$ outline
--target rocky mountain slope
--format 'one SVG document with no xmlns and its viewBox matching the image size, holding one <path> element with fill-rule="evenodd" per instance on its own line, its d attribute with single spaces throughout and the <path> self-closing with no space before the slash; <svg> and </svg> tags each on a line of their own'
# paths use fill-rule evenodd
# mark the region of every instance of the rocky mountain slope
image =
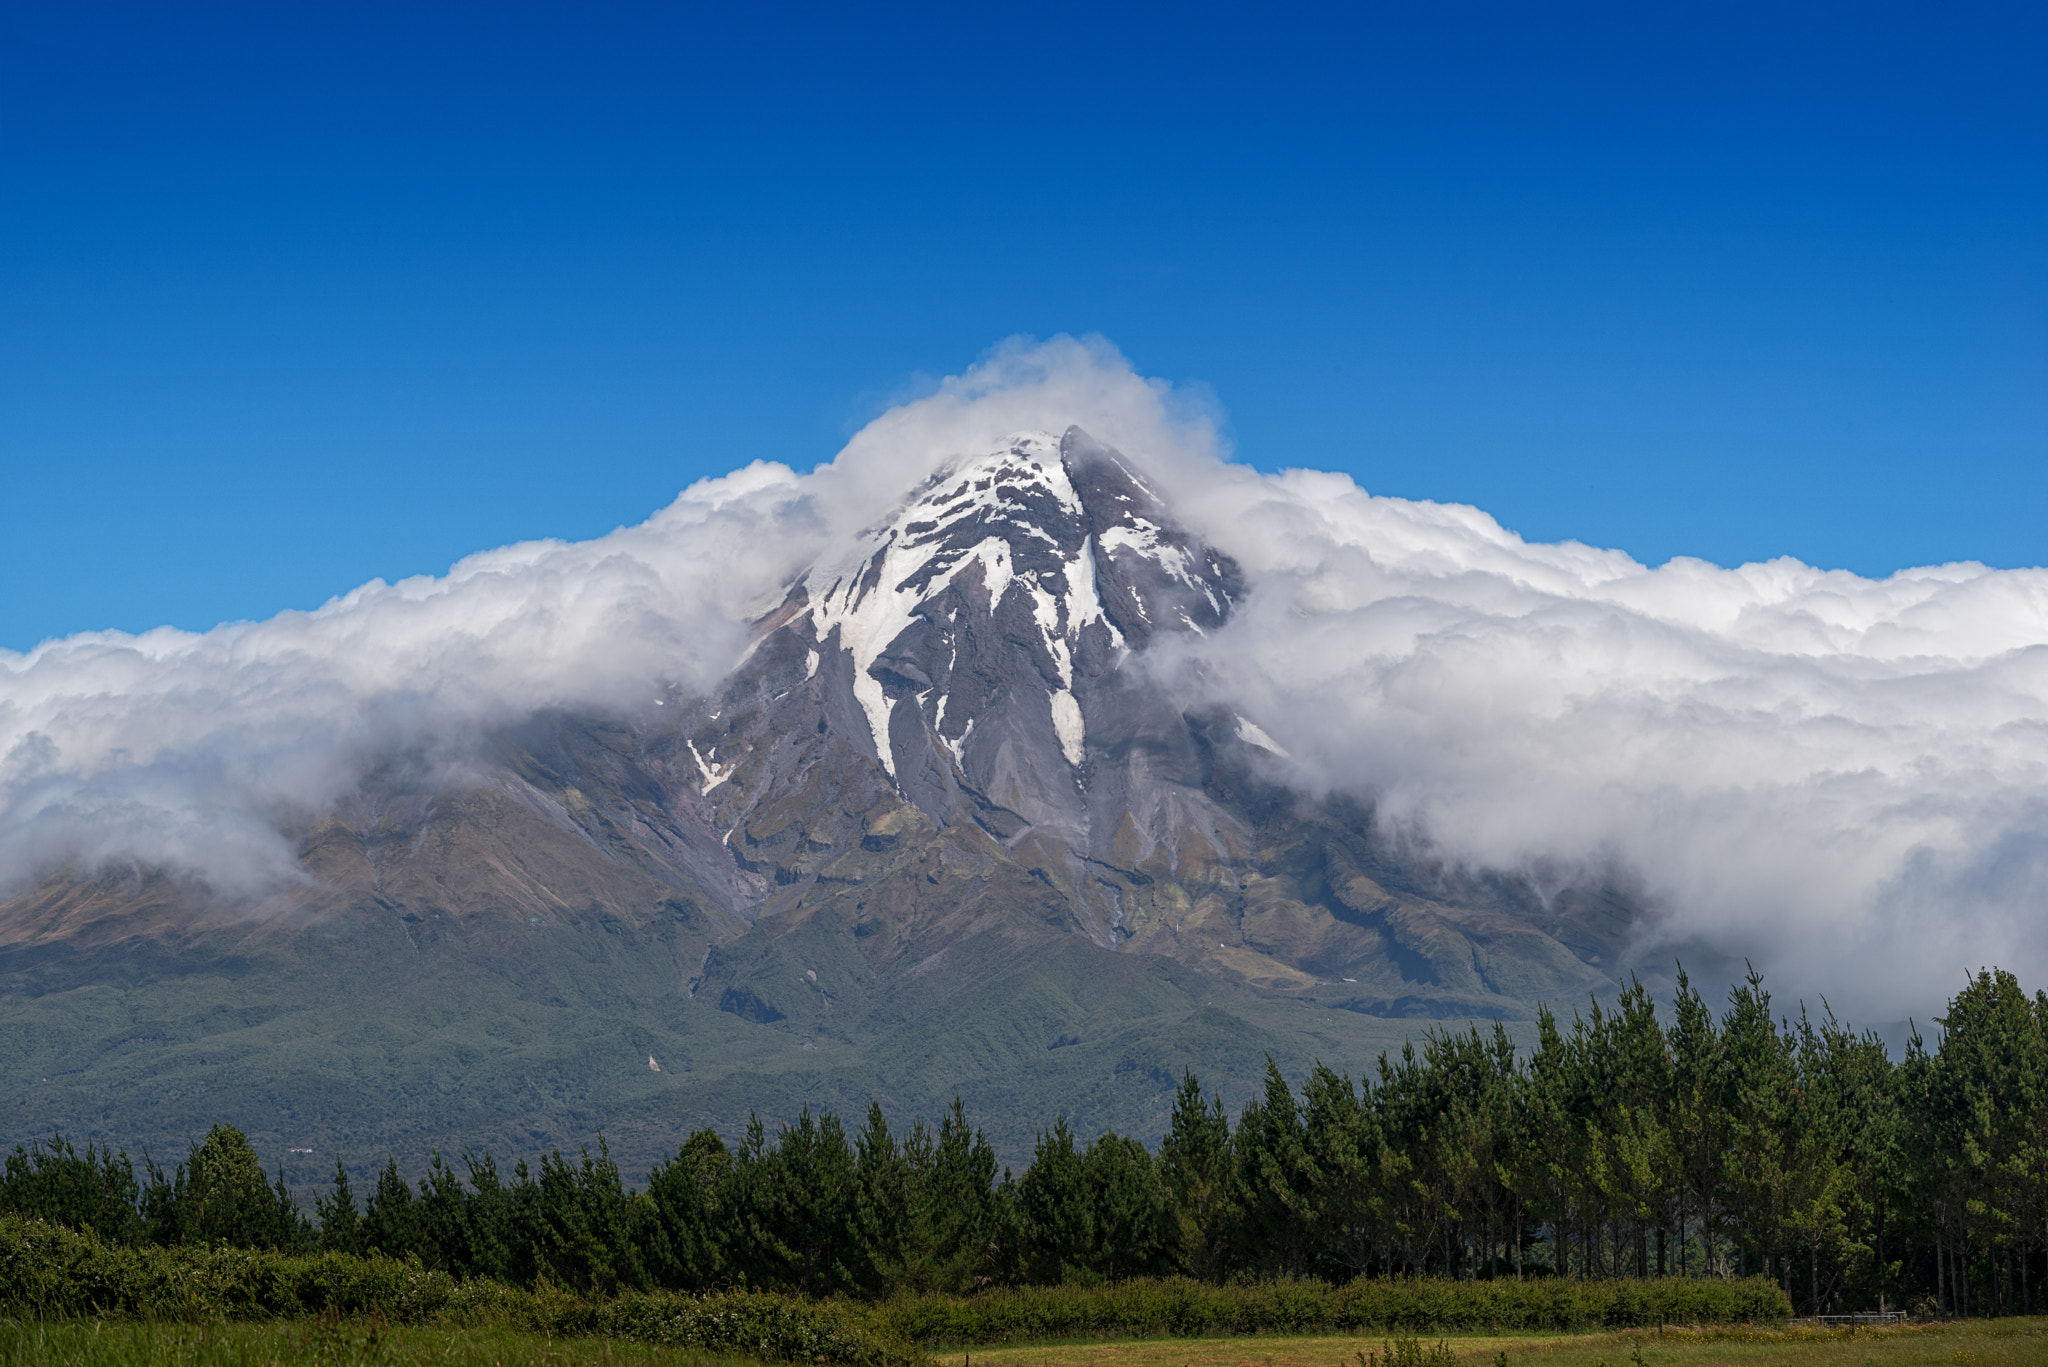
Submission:
<svg viewBox="0 0 2048 1367">
<path fill-rule="evenodd" d="M 513 1153 L 606 1130 L 632 1169 L 676 1145 L 685 1129 L 822 1103 L 929 1115 L 958 1091 L 1012 1152 L 1029 1143 L 1028 1127 L 1063 1105 L 1083 1127 L 1156 1132 L 1182 1066 L 1227 1090 L 1249 1086 L 1267 1053 L 1296 1068 L 1316 1056 L 1357 1070 L 1421 1019 L 1528 1018 L 1535 1001 L 1575 999 L 1607 986 L 1634 914 L 1612 888 L 1538 892 L 1521 880 L 1455 872 L 1388 845 L 1362 806 L 1290 794 L 1255 718 L 1179 707 L 1148 663 L 1177 635 L 1215 631 L 1247 591 L 1235 564 L 1192 538 L 1119 454 L 1077 430 L 1024 434 L 940 469 L 840 557 L 813 566 L 760 624 L 750 652 L 711 697 L 668 696 L 633 717 L 540 716 L 493 737 L 465 782 L 422 786 L 393 769 L 294 835 L 305 880 L 258 905 L 238 904 L 150 872 L 56 877 L 0 909 L 0 1115 L 11 1138 L 58 1129 L 173 1145 L 226 1117 L 275 1146 L 369 1161 L 482 1143 Z"/>
</svg>

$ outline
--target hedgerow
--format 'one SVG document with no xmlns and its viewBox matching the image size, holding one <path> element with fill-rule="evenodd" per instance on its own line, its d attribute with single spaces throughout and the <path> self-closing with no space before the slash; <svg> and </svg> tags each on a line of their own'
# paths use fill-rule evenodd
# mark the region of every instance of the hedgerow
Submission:
<svg viewBox="0 0 2048 1367">
<path fill-rule="evenodd" d="M 529 1290 L 478 1277 L 463 1282 L 414 1262 L 332 1253 L 298 1256 L 230 1248 L 121 1246 L 45 1223 L 0 1216 L 0 1316 L 37 1319 L 256 1320 L 306 1317 L 373 1317 L 394 1323 L 536 1330 L 563 1336 L 587 1335 L 823 1367 L 915 1367 L 923 1348 L 1051 1338 L 1346 1332 L 1432 1332 L 1457 1328 L 1560 1329 L 1784 1320 L 1792 1311 L 1778 1287 L 1766 1279 L 1645 1281 L 1362 1279 L 1335 1285 L 1311 1279 L 1217 1286 L 1180 1278 L 1109 1285 L 992 1289 L 977 1294 L 905 1296 L 877 1305 L 766 1294 L 629 1293 L 611 1298 L 578 1295 L 546 1281 Z"/>
<path fill-rule="evenodd" d="M 916 1367 L 920 1352 L 853 1307 L 773 1295 L 634 1293 L 608 1300 L 580 1297 L 545 1282 L 531 1291 L 483 1279 L 462 1282 L 414 1263 L 334 1253 L 299 1256 L 224 1247 L 110 1246 L 92 1234 L 0 1216 L 0 1317 L 28 1319 L 261 1320 L 308 1316 L 373 1317 L 401 1324 L 533 1329 L 564 1335 L 590 1335 L 821 1367 Z"/>
<path fill-rule="evenodd" d="M 1218 1286 L 1178 1278 L 1092 1287 L 1032 1287 L 990 1290 L 970 1297 L 940 1296 L 901 1297 L 877 1308 L 878 1319 L 893 1335 L 930 1347 L 1038 1339 L 1336 1332 L 1430 1332 L 1452 1329 L 1574 1329 L 1786 1320 L 1793 1313 L 1781 1290 L 1767 1279 L 1582 1281 L 1555 1278 L 1454 1281 L 1437 1278 L 1364 1278 L 1338 1285 L 1306 1280 Z"/>
</svg>

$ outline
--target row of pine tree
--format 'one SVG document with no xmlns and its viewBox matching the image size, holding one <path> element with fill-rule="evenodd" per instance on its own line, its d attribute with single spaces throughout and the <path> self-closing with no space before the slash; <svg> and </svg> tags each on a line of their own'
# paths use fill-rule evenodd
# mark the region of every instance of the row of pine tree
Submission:
<svg viewBox="0 0 2048 1367">
<path fill-rule="evenodd" d="M 108 1240 L 374 1252 L 527 1285 L 543 1277 L 584 1290 L 731 1285 L 871 1296 L 1180 1274 L 1205 1278 L 1437 1274 L 1453 1277 L 1774 1275 L 1806 1310 L 1909 1304 L 1955 1314 L 2029 1311 L 2048 1244 L 2048 992 L 2029 999 L 2009 972 L 1983 971 L 1949 1005 L 1935 1049 L 1915 1035 L 1903 1060 L 1828 1016 L 1780 1018 L 1756 975 L 1735 988 L 1718 1016 L 1683 977 L 1668 1019 L 1639 984 L 1562 1026 L 1544 1011 L 1533 1048 L 1519 1052 L 1506 1031 L 1429 1034 L 1358 1081 L 1319 1064 L 1297 1093 L 1269 1062 L 1265 1091 L 1235 1118 L 1187 1076 L 1158 1150 L 1111 1132 L 1084 1144 L 1056 1117 L 1020 1177 L 1004 1170 L 959 1103 L 937 1124 L 894 1134 L 877 1106 L 851 1135 L 836 1115 L 805 1113 L 770 1136 L 757 1120 L 735 1146 L 702 1129 L 631 1191 L 605 1150 L 501 1170 L 489 1155 L 464 1155 L 461 1172 L 438 1154 L 415 1184 L 391 1162 L 361 1202 L 342 1167 L 309 1219 L 234 1128 L 220 1125 L 171 1171 L 57 1139 L 13 1153 L 0 1180 L 0 1210 L 93 1229 Z"/>
</svg>

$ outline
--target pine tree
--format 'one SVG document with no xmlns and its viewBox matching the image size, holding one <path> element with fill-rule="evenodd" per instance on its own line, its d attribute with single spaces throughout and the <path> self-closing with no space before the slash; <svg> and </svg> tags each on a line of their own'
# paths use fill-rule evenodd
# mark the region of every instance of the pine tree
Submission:
<svg viewBox="0 0 2048 1367">
<path fill-rule="evenodd" d="M 1721 1193 L 1727 1118 L 1721 1102 L 1726 1090 L 1726 1060 L 1719 1025 L 1711 1008 L 1693 987 L 1680 964 L 1674 1021 L 1667 1034 L 1671 1065 L 1670 1129 L 1679 1256 L 1678 1270 L 1683 1275 L 1692 1272 L 1689 1229 L 1697 1221 L 1701 1260 L 1697 1270 L 1709 1276 L 1716 1275 L 1718 1237 L 1722 1229 Z"/>
<path fill-rule="evenodd" d="M 1096 1242 L 1093 1207 L 1088 1198 L 1081 1158 L 1063 1112 L 1056 1117 L 1052 1131 L 1039 1134 L 1030 1167 L 1017 1185 L 1017 1204 L 1022 1228 L 1024 1273 L 1029 1280 L 1043 1285 L 1090 1278 L 1089 1262 Z"/>
<path fill-rule="evenodd" d="M 1595 1127 L 1603 1205 L 1629 1229 L 1631 1249 L 1616 1241 L 1617 1262 L 1631 1262 L 1634 1275 L 1647 1277 L 1652 1269 L 1648 1241 L 1653 1230 L 1660 1244 L 1677 1201 L 1673 1128 L 1673 1068 L 1665 1033 L 1657 1021 L 1654 1005 L 1639 980 L 1633 977 L 1603 1021 L 1593 1051 L 1599 1062 L 1595 1068 L 1591 1124 Z"/>
<path fill-rule="evenodd" d="M 1937 1183 L 1961 1274 L 1956 1283 L 1958 1312 L 1970 1314 L 1976 1258 L 1980 1258 L 1989 1301 L 1982 1309 L 1995 1312 L 2005 1294 L 2002 1257 L 2031 1233 L 2033 1198 L 2024 1177 L 2033 1162 L 2027 1152 L 2039 1099 L 2048 1086 L 2039 1018 L 2012 974 L 2002 970 L 1981 970 L 1952 1001 L 1942 1023 L 1945 1033 L 1932 1075 L 1932 1101 L 1946 1171 Z"/>
<path fill-rule="evenodd" d="M 1839 1216 L 1835 1230 L 1819 1229 L 1807 1245 L 1807 1297 L 1822 1308 L 1853 1289 L 1859 1304 L 1888 1298 L 1893 1288 L 1885 1250 L 1888 1219 L 1899 1183 L 1901 1119 L 1892 1082 L 1895 1070 L 1875 1035 L 1855 1035 L 1841 1025 L 1823 1000 L 1823 1016 L 1817 1025 L 1802 1008 L 1795 1038 L 1802 1089 L 1810 1113 L 1842 1178 L 1837 1189 Z"/>
<path fill-rule="evenodd" d="M 132 1243 L 144 1238 L 146 1231 L 138 1209 L 142 1192 L 127 1154 L 89 1145 L 84 1155 L 78 1154 L 69 1140 L 57 1135 L 24 1148 L 18 1145 L 0 1170 L 0 1212 L 91 1231 L 110 1243 Z"/>
<path fill-rule="evenodd" d="M 437 1150 L 431 1156 L 428 1174 L 418 1182 L 417 1216 L 419 1235 L 417 1251 L 425 1266 L 464 1276 L 477 1275 L 480 1270 L 471 1235 L 469 1201 L 461 1180 Z"/>
<path fill-rule="evenodd" d="M 1796 1248 L 1832 1238 L 1840 1220 L 1838 1196 L 1842 1175 L 1800 1072 L 1794 1047 L 1771 1014 L 1770 997 L 1753 970 L 1731 993 L 1731 1005 L 1721 1024 L 1729 1063 L 1723 1103 L 1728 1115 L 1729 1148 L 1722 1183 L 1741 1238 L 1750 1249 L 1777 1266 L 1777 1274 L 1791 1297 L 1789 1254 Z"/>
<path fill-rule="evenodd" d="M 492 1155 L 465 1151 L 463 1157 L 470 1189 L 464 1211 L 469 1242 L 469 1274 L 524 1284 L 531 1279 L 534 1267 L 532 1236 L 520 1220 L 521 1200 L 519 1184 L 526 1184 L 526 1169 L 522 1162 L 516 1170 L 514 1186 L 503 1183 Z"/>
<path fill-rule="evenodd" d="M 1201 1279 L 1221 1281 L 1227 1269 L 1230 1238 L 1236 1219 L 1230 1126 L 1220 1095 L 1205 1103 L 1199 1082 L 1191 1070 L 1186 1072 L 1174 1100 L 1169 1131 L 1162 1142 L 1159 1160 L 1172 1229 L 1172 1256 L 1180 1271 Z"/>
<path fill-rule="evenodd" d="M 380 1174 L 375 1188 L 366 1200 L 361 1230 L 365 1250 L 400 1259 L 418 1255 L 420 1244 L 419 1218 L 412 1189 L 399 1174 L 394 1156 L 387 1155 L 387 1166 Z"/>
<path fill-rule="evenodd" d="M 598 1156 L 582 1148 L 578 1165 L 571 1166 L 557 1150 L 543 1158 L 538 1179 L 537 1227 L 534 1241 L 539 1269 L 558 1282 L 582 1292 L 605 1295 L 646 1285 L 646 1274 L 630 1235 L 633 1223 L 618 1168 L 610 1156 L 607 1142 L 600 1134 Z"/>
<path fill-rule="evenodd" d="M 259 1160 L 244 1134 L 232 1125 L 216 1124 L 166 1182 L 160 1171 L 152 1171 L 155 1234 L 161 1243 L 226 1244 L 250 1248 L 292 1249 L 304 1245 L 309 1231 L 280 1175 L 275 1185 L 265 1178 Z"/>
<path fill-rule="evenodd" d="M 1301 1113 L 1289 1086 L 1269 1055 L 1263 1097 L 1249 1104 L 1241 1116 L 1234 1139 L 1240 1246 L 1252 1265 L 1269 1276 L 1296 1277 L 1308 1270 L 1307 1231 L 1315 1225 L 1314 1199 L 1317 1177 L 1307 1150 Z"/>
<path fill-rule="evenodd" d="M 855 1225 L 855 1160 L 837 1117 L 828 1110 L 815 1119 L 806 1106 L 795 1123 L 782 1126 L 772 1147 L 763 1145 L 757 1123 L 741 1153 L 736 1173 L 748 1204 L 747 1227 L 754 1274 L 762 1284 L 822 1295 L 851 1289 L 855 1278 L 846 1258 L 857 1248 Z"/>
<path fill-rule="evenodd" d="M 1404 1169 L 1399 1156 L 1388 1146 L 1370 1101 L 1370 1087 L 1363 1098 L 1350 1080 L 1318 1062 L 1303 1088 L 1304 1141 L 1310 1165 L 1316 1175 L 1315 1228 L 1309 1232 L 1312 1265 L 1341 1280 L 1365 1274 L 1380 1258 L 1386 1239 L 1390 1189 L 1398 1188 Z"/>
<path fill-rule="evenodd" d="M 1538 1009 L 1538 1042 L 1527 1063 L 1527 1081 L 1522 1089 L 1515 1129 L 1522 1145 L 1508 1165 L 1512 1188 L 1547 1224 L 1552 1271 L 1560 1275 L 1572 1274 L 1573 1233 L 1579 1222 L 1576 1198 L 1580 1185 L 1580 1135 L 1572 1113 L 1575 1066 L 1554 1014 L 1545 1006 Z"/>
<path fill-rule="evenodd" d="M 913 1227 L 926 1232 L 922 1254 L 925 1284 L 933 1290 L 960 1294 L 972 1289 L 993 1267 L 1001 1235 L 1001 1213 L 996 1186 L 997 1160 L 985 1134 L 970 1127 L 962 1101 L 956 1096 L 949 1112 L 942 1118 L 935 1146 L 927 1147 L 927 1132 L 921 1124 L 914 1133 L 915 1144 L 906 1150 L 912 1181 L 911 1192 L 916 1214 Z"/>
<path fill-rule="evenodd" d="M 732 1155 L 715 1131 L 703 1128 L 691 1134 L 673 1159 L 656 1165 L 649 1175 L 646 1208 L 639 1239 L 648 1274 L 655 1283 L 671 1289 L 700 1290 L 710 1287 L 724 1273 L 726 1263 L 722 1223 L 724 1190 L 732 1168 Z"/>
<path fill-rule="evenodd" d="M 1108 1132 L 1089 1145 L 1082 1162 L 1082 1174 L 1091 1207 L 1094 1241 L 1089 1265 L 1095 1274 L 1113 1282 L 1161 1272 L 1170 1236 L 1166 1196 L 1153 1156 L 1136 1140 Z"/>
<path fill-rule="evenodd" d="M 365 1250 L 361 1216 L 357 1209 L 348 1174 L 341 1161 L 337 1157 L 332 1192 L 316 1201 L 316 1214 L 319 1222 L 318 1245 L 323 1250 L 357 1255 Z"/>
<path fill-rule="evenodd" d="M 923 1124 L 915 1126 L 906 1146 L 897 1145 L 878 1103 L 871 1103 L 866 1123 L 855 1141 L 855 1197 L 853 1214 L 857 1260 L 850 1269 L 854 1283 L 869 1296 L 883 1297 L 905 1288 L 930 1289 L 930 1212 L 925 1202 L 912 1198 L 912 1161 L 930 1164 L 931 1138 Z M 908 1146 L 914 1158 L 905 1157 L 904 1148 Z"/>
</svg>

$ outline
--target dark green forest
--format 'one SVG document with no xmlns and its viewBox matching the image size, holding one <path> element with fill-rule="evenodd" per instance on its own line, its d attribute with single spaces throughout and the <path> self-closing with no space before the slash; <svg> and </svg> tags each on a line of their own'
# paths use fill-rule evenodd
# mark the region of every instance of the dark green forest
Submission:
<svg viewBox="0 0 2048 1367">
<path fill-rule="evenodd" d="M 1158 1149 L 1110 1132 L 1085 1142 L 1054 1116 L 1021 1175 L 1005 1171 L 958 1101 L 940 1121 L 893 1132 L 878 1105 L 852 1130 L 836 1114 L 807 1112 L 770 1134 L 758 1120 L 734 1143 L 700 1129 L 632 1191 L 605 1149 L 502 1168 L 489 1153 L 433 1158 L 425 1177 L 409 1183 L 391 1160 L 369 1192 L 354 1192 L 343 1167 L 309 1216 L 233 1127 L 219 1125 L 172 1169 L 59 1138 L 14 1150 L 0 1179 L 0 1211 L 89 1231 L 111 1244 L 206 1245 L 387 1254 L 462 1278 L 555 1283 L 589 1293 L 743 1287 L 870 1298 L 1024 1285 L 1088 1285 L 1179 1274 L 1213 1282 L 1427 1275 L 1456 1279 L 1773 1277 L 1803 1312 L 1886 1306 L 1956 1314 L 2028 1313 L 2048 1248 L 2048 992 L 2029 998 L 2009 972 L 1985 970 L 1950 1002 L 1931 1049 L 1916 1032 L 1902 1059 L 1827 1014 L 1780 1016 L 1757 975 L 1734 988 L 1719 1013 L 1683 978 L 1666 1014 L 1639 983 L 1563 1023 L 1545 1010 L 1533 1049 L 1520 1054 L 1506 1031 L 1432 1032 L 1358 1079 L 1319 1064 L 1297 1090 L 1270 1064 L 1264 1092 L 1233 1118 L 1188 1075 Z"/>
</svg>

